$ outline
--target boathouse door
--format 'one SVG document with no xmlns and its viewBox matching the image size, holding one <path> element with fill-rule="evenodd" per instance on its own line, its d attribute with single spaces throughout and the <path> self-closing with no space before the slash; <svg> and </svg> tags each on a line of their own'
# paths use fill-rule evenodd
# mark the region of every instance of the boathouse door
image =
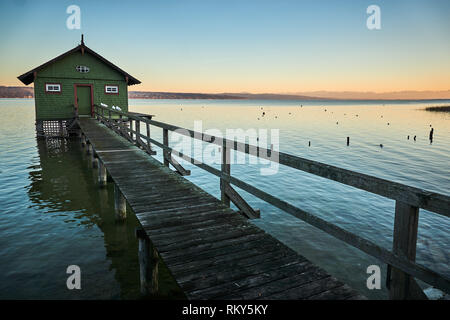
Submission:
<svg viewBox="0 0 450 320">
<path fill-rule="evenodd" d="M 76 84 L 75 87 L 75 100 L 74 104 L 79 116 L 91 116 L 93 113 L 93 98 L 92 85 L 88 84 Z"/>
</svg>

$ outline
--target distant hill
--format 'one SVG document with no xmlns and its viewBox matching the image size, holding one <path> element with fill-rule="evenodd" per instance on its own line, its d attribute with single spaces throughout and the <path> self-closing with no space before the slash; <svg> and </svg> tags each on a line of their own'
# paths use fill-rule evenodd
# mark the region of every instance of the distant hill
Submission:
<svg viewBox="0 0 450 320">
<path fill-rule="evenodd" d="M 232 95 L 241 98 L 245 99 L 264 100 L 328 100 L 328 98 L 319 97 L 315 96 L 291 94 L 281 94 L 263 93 L 259 94 L 245 93 L 224 93 L 224 95 Z"/>
<path fill-rule="evenodd" d="M 215 94 L 193 93 L 161 92 L 137 91 L 129 91 L 127 96 L 131 99 L 242 99 L 265 100 L 416 100 L 439 99 L 450 99 L 450 90 L 445 91 L 408 91 L 380 93 L 368 92 L 338 92 L 320 91 L 279 94 L 267 93 L 258 93 L 260 94 L 242 92 L 240 93 L 221 93 Z M 31 98 L 35 95 L 33 87 L 0 86 L 0 98 Z"/>
<path fill-rule="evenodd" d="M 127 96 L 131 99 L 243 99 L 245 98 L 232 95 L 222 94 L 213 94 L 191 93 L 187 93 L 165 92 L 156 92 L 134 91 L 129 91 Z"/>
<path fill-rule="evenodd" d="M 191 93 L 162 92 L 161 92 L 129 91 L 129 98 L 134 99 L 240 99 L 275 100 L 308 100 L 327 99 L 325 98 L 315 97 L 300 95 L 272 94 L 262 94 L 240 93 L 227 93 L 213 94 Z"/>
<path fill-rule="evenodd" d="M 296 92 L 291 94 L 297 94 L 301 95 L 314 96 L 331 99 L 342 100 L 415 100 L 450 99 L 450 90 L 442 90 L 440 91 L 410 91 L 376 92 L 363 92 L 341 91 L 322 91 L 300 92 Z"/>
<path fill-rule="evenodd" d="M 134 91 L 129 91 L 127 96 L 131 99 L 261 99 L 284 100 L 307 100 L 324 99 L 324 98 L 301 95 L 273 94 L 262 94 L 240 93 L 226 93 L 214 94 L 192 93 L 162 92 Z M 16 87 L 0 86 L 0 98 L 32 98 L 34 95 L 33 87 Z"/>
<path fill-rule="evenodd" d="M 0 86 L 0 98 L 31 98 L 34 96 L 34 92 L 33 87 L 16 87 Z"/>
</svg>

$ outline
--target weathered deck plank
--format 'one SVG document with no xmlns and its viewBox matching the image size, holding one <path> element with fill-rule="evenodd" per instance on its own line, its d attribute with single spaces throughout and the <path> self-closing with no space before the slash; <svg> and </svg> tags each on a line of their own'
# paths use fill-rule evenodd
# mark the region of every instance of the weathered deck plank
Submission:
<svg viewBox="0 0 450 320">
<path fill-rule="evenodd" d="M 99 159 L 103 164 L 136 215 L 144 230 L 187 297 L 191 299 L 358 299 L 365 298 L 357 292 L 340 282 L 312 263 L 251 223 L 245 218 L 224 205 L 219 200 L 161 164 L 143 151 L 93 119 L 83 118 L 79 120 L 81 129 Z"/>
</svg>

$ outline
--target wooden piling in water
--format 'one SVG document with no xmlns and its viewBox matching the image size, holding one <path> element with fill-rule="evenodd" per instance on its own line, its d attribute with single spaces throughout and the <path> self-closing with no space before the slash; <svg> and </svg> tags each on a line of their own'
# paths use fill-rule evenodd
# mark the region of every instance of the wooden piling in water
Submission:
<svg viewBox="0 0 450 320">
<path fill-rule="evenodd" d="M 103 163 L 98 158 L 98 179 L 100 187 L 105 187 L 107 184 L 107 173 L 106 168 Z"/>
<path fill-rule="evenodd" d="M 151 262 L 151 275 L 152 273 L 151 282 L 151 293 L 154 294 L 158 292 L 159 290 L 159 283 L 158 279 L 159 275 L 159 255 L 155 247 L 152 246 L 151 251 L 152 251 Z"/>
<path fill-rule="evenodd" d="M 122 220 L 126 219 L 126 200 L 123 195 L 116 183 L 115 185 L 114 190 L 115 210 L 116 221 L 117 220 Z"/>
<path fill-rule="evenodd" d="M 98 158 L 96 154 L 94 149 L 92 147 L 91 158 L 92 168 L 97 168 L 98 166 Z"/>
<path fill-rule="evenodd" d="M 138 239 L 138 254 L 140 274 L 140 291 L 142 295 L 148 295 L 151 291 L 151 287 L 152 277 L 150 263 L 150 242 L 144 230 L 142 229 L 136 229 L 136 236 Z"/>
<path fill-rule="evenodd" d="M 89 142 L 88 140 L 86 146 L 87 146 L 86 153 L 88 155 L 92 153 L 92 146 Z"/>
</svg>

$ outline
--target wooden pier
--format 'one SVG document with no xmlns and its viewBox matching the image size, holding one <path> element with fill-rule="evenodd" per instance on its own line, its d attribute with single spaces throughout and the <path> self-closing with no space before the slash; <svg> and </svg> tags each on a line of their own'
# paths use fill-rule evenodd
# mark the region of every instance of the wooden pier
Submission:
<svg viewBox="0 0 450 320">
<path fill-rule="evenodd" d="M 98 163 L 100 171 L 106 169 L 116 185 L 116 201 L 118 208 L 118 216 L 124 218 L 123 197 L 136 215 L 148 237 L 188 298 L 193 299 L 364 299 L 362 295 L 330 275 L 249 222 L 246 218 L 232 210 L 217 199 L 151 157 L 145 152 L 91 118 L 80 118 L 79 123 L 89 150 Z M 99 174 L 100 181 L 105 178 L 104 174 Z"/>
<path fill-rule="evenodd" d="M 390 299 L 428 299 L 414 279 L 419 279 L 445 292 L 450 293 L 450 278 L 415 262 L 419 208 L 450 218 L 450 197 L 294 156 L 262 147 L 215 137 L 153 120 L 148 116 L 123 112 L 96 105 L 94 118 L 79 118 L 83 142 L 87 146 L 94 167 L 98 166 L 100 186 L 106 184 L 108 172 L 115 184 L 116 214 L 118 219 L 126 219 L 126 203 L 133 210 L 144 229 L 138 231 L 141 268 L 141 288 L 143 293 L 152 291 L 150 283 L 155 276 L 149 273 L 149 265 L 161 257 L 184 292 L 189 299 L 364 299 L 364 297 L 246 220 L 259 217 L 259 211 L 251 208 L 232 186 L 236 186 L 292 215 L 380 260 L 388 265 L 387 286 Z M 391 199 L 396 202 L 392 252 L 389 250 L 296 207 L 233 176 L 229 165 L 230 149 L 274 161 L 273 154 L 279 164 L 303 171 Z M 185 136 L 221 146 L 222 166 L 219 170 L 179 152 L 169 146 L 169 130 Z M 191 174 L 176 161 L 177 156 L 220 178 L 221 196 L 220 201 L 182 177 Z M 150 136 L 150 125 L 163 130 L 163 142 L 157 141 Z M 163 164 L 152 157 L 155 153 L 153 145 L 163 150 Z M 236 205 L 238 212 L 230 210 L 230 201 Z M 140 125 L 145 126 L 144 135 Z"/>
</svg>

